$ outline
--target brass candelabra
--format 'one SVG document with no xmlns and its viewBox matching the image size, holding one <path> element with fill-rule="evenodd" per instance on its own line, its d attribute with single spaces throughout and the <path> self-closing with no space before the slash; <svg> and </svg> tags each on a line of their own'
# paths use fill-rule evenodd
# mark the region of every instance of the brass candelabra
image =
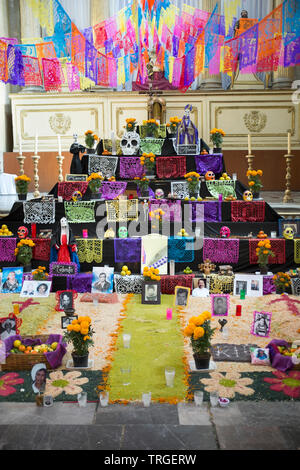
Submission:
<svg viewBox="0 0 300 470">
<path fill-rule="evenodd" d="M 32 158 L 34 165 L 34 191 L 33 196 L 34 198 L 38 198 L 40 197 L 39 186 L 39 178 L 38 169 L 38 165 L 40 158 L 41 157 L 37 155 L 33 155 Z"/>
<path fill-rule="evenodd" d="M 25 156 L 21 154 L 15 158 L 19 161 L 18 162 L 20 167 L 20 177 L 22 174 L 23 176 L 25 172 L 24 171 L 24 165 L 26 157 L 27 156 Z"/>
<path fill-rule="evenodd" d="M 283 203 L 286 203 L 293 202 L 293 199 L 291 195 L 291 163 L 294 156 L 289 153 L 283 156 L 286 160 L 286 188 L 283 199 Z"/>
<path fill-rule="evenodd" d="M 59 173 L 58 180 L 59 182 L 63 182 L 64 178 L 63 180 L 63 166 L 64 156 L 62 155 L 58 155 L 56 158 L 58 163 Z"/>
</svg>

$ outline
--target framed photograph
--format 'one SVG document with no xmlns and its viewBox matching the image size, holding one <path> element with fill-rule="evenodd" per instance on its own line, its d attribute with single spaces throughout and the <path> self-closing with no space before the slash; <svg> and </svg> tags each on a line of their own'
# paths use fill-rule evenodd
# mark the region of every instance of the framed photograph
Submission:
<svg viewBox="0 0 300 470">
<path fill-rule="evenodd" d="M 73 315 L 75 316 L 65 316 L 61 317 L 61 327 L 62 329 L 66 329 L 69 324 L 71 324 L 74 319 L 78 319 L 78 315 Z"/>
<path fill-rule="evenodd" d="M 52 262 L 50 265 L 49 273 L 50 275 L 61 276 L 73 275 L 77 274 L 77 264 L 73 262 L 69 263 Z"/>
<path fill-rule="evenodd" d="M 69 174 L 65 175 L 65 181 L 68 182 L 85 182 L 87 179 L 87 175 L 83 174 Z"/>
<path fill-rule="evenodd" d="M 23 267 L 4 267 L 2 273 L 2 293 L 20 293 L 22 288 L 23 274 Z"/>
<path fill-rule="evenodd" d="M 176 306 L 187 306 L 189 301 L 190 292 L 190 288 L 186 287 L 178 286 L 175 287 L 174 304 Z"/>
<path fill-rule="evenodd" d="M 38 238 L 47 239 L 51 239 L 52 237 L 52 229 L 43 229 L 42 231 L 41 229 L 38 235 Z"/>
<path fill-rule="evenodd" d="M 298 277 L 294 277 L 296 278 L 291 278 L 291 282 L 292 294 L 296 296 L 300 296 L 300 278 Z"/>
<path fill-rule="evenodd" d="M 209 291 L 209 280 L 203 277 L 198 277 L 200 278 L 194 278 L 193 281 L 193 286 L 192 297 L 208 297 L 210 296 Z"/>
<path fill-rule="evenodd" d="M 51 286 L 52 282 L 50 281 L 40 281 L 26 280 L 23 282 L 22 289 L 20 295 L 20 297 L 48 297 L 50 293 L 51 289 Z"/>
<path fill-rule="evenodd" d="M 259 297 L 263 295 L 263 276 L 257 275 L 253 276 L 252 276 L 249 278 L 247 290 L 248 290 L 248 296 L 257 297 Z"/>
<path fill-rule="evenodd" d="M 240 296 L 242 290 L 246 291 L 245 292 L 245 295 L 248 295 L 248 291 L 249 275 L 242 275 L 236 274 L 234 277 L 234 295 L 239 296 Z"/>
<path fill-rule="evenodd" d="M 250 333 L 253 335 L 261 337 L 269 337 L 271 328 L 271 320 L 272 314 L 268 312 L 262 312 L 254 311 L 254 316 L 252 325 Z"/>
<path fill-rule="evenodd" d="M 110 267 L 93 267 L 92 289 L 91 290 L 92 293 L 112 293 L 113 291 L 114 268 Z"/>
<path fill-rule="evenodd" d="M 4 318 L 0 318 L 0 339 L 3 341 L 9 337 L 18 334 L 16 318 L 13 318 L 8 317 Z"/>
<path fill-rule="evenodd" d="M 161 303 L 161 296 L 160 283 L 150 282 L 144 281 L 142 285 L 142 304 L 156 305 Z"/>
<path fill-rule="evenodd" d="M 77 298 L 78 294 L 75 290 L 65 290 L 63 291 L 57 291 L 56 294 L 57 305 L 55 306 L 55 310 L 58 311 L 65 311 L 66 309 L 70 309 L 74 308 L 74 300 Z"/>
<path fill-rule="evenodd" d="M 229 302 L 230 296 L 227 294 L 212 294 L 211 296 L 212 310 L 212 315 L 215 316 L 228 316 L 229 312 Z"/>
<path fill-rule="evenodd" d="M 38 363 L 33 366 L 31 370 L 32 388 L 34 393 L 39 394 L 37 393 L 42 393 L 45 391 L 47 376 L 47 369 L 45 364 L 43 363 Z"/>
<path fill-rule="evenodd" d="M 290 227 L 293 229 L 294 233 L 294 238 L 299 238 L 300 236 L 300 218 L 297 218 L 293 219 L 279 219 L 279 236 L 282 237 L 283 237 L 283 233 L 286 228 Z"/>
</svg>

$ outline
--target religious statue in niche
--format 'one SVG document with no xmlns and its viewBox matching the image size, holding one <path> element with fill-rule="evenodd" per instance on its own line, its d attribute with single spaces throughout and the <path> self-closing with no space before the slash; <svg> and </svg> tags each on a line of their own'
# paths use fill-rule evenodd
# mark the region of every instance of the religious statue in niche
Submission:
<svg viewBox="0 0 300 470">
<path fill-rule="evenodd" d="M 198 144 L 198 131 L 196 127 L 193 123 L 191 119 L 192 105 L 187 104 L 185 107 L 184 115 L 180 124 L 178 127 L 176 141 L 177 145 L 179 144 L 183 144 L 187 145 L 192 144 Z"/>
<path fill-rule="evenodd" d="M 73 138 L 74 136 L 74 141 L 70 148 L 70 153 L 73 154 L 73 157 L 70 168 L 70 173 L 73 174 L 81 174 L 82 172 L 81 162 L 80 159 L 79 154 L 85 152 L 86 148 L 78 143 L 78 135 L 74 133 Z"/>
<path fill-rule="evenodd" d="M 78 273 L 80 270 L 80 265 L 77 253 L 77 246 L 74 239 L 72 231 L 66 218 L 62 217 L 52 237 L 51 244 L 51 255 L 50 262 L 55 262 L 68 263 L 72 262 L 76 263 L 78 268 Z"/>
</svg>

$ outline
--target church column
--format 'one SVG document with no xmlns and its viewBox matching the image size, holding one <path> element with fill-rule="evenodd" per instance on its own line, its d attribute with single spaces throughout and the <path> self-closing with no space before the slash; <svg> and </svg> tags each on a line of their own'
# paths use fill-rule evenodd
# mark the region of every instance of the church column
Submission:
<svg viewBox="0 0 300 470">
<path fill-rule="evenodd" d="M 278 67 L 278 70 L 273 72 L 273 81 L 272 88 L 275 89 L 284 89 L 291 88 L 292 82 L 294 81 L 295 77 L 295 67 Z M 273 9 L 274 9 L 279 6 L 282 2 L 281 0 L 273 0 Z"/>
<path fill-rule="evenodd" d="M 221 89 L 222 87 L 222 82 L 221 75 L 220 73 L 216 75 L 210 75 L 209 71 L 206 67 L 202 74 L 202 79 L 201 88 L 206 89 Z M 216 0 L 202 0 L 202 9 L 211 13 L 212 13 L 213 9 L 215 8 L 216 2 Z M 218 0 L 217 2 L 220 6 L 220 0 Z"/>
</svg>

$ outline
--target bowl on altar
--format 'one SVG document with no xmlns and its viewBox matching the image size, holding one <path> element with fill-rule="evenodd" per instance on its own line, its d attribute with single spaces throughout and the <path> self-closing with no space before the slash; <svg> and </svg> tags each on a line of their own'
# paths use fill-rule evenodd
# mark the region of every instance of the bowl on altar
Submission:
<svg viewBox="0 0 300 470">
<path fill-rule="evenodd" d="M 228 398 L 224 398 L 220 397 L 218 400 L 219 406 L 225 408 L 229 405 L 230 401 Z"/>
</svg>

